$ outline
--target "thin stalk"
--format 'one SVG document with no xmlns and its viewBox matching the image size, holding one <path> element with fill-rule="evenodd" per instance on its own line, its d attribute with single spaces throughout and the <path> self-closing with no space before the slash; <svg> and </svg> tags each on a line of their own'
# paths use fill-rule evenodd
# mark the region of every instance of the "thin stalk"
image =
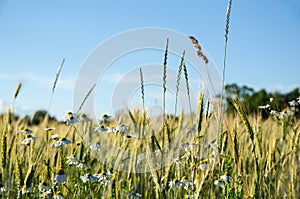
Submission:
<svg viewBox="0 0 300 199">
<path fill-rule="evenodd" d="M 226 66 L 227 48 L 228 38 L 229 32 L 229 28 L 230 16 L 231 10 L 232 0 L 229 0 L 227 8 L 226 15 L 225 20 L 226 18 L 225 27 L 225 35 L 224 54 L 223 62 L 222 79 L 222 88 L 220 102 L 220 109 L 219 124 L 219 128 L 217 132 L 218 148 L 219 151 L 221 148 L 221 144 L 220 135 L 222 131 L 223 126 L 222 122 L 224 121 L 222 120 L 224 112 L 223 101 L 225 89 L 225 76 Z"/>
<path fill-rule="evenodd" d="M 184 62 L 185 51 L 183 51 L 183 52 L 180 63 L 178 69 L 177 75 L 176 90 L 175 106 L 175 111 L 174 115 L 176 118 L 177 112 L 177 107 L 178 99 L 179 91 L 180 81 L 181 77 L 182 69 Z"/>
</svg>

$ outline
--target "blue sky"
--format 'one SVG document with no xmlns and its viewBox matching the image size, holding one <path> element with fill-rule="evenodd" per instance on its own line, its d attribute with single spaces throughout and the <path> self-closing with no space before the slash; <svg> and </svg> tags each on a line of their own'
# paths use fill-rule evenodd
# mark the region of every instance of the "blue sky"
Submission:
<svg viewBox="0 0 300 199">
<path fill-rule="evenodd" d="M 136 28 L 151 27 L 156 27 L 172 29 L 187 35 L 192 35 L 196 37 L 201 45 L 214 61 L 220 71 L 223 63 L 224 33 L 224 26 L 227 1 L 221 0 L 165 1 L 83 1 L 58 0 L 48 1 L 27 0 L 29 1 L 1 0 L 0 5 L 0 25 L 1 29 L 0 40 L 0 110 L 11 104 L 14 91 L 19 81 L 24 84 L 16 103 L 16 109 L 20 114 L 29 113 L 37 109 L 47 109 L 51 93 L 51 89 L 57 68 L 64 57 L 66 60 L 54 96 L 50 112 L 58 117 L 62 116 L 65 112 L 73 109 L 72 105 L 74 84 L 81 66 L 92 50 L 103 41 L 121 32 Z M 264 88 L 284 92 L 299 86 L 300 62 L 300 1 L 296 0 L 238 0 L 233 0 L 227 59 L 226 83 L 237 83 L 241 85 L 247 85 L 256 89 Z M 98 111 L 110 112 L 104 104 Z M 163 52 L 161 58 L 163 63 Z M 157 59 L 154 55 L 153 60 Z"/>
</svg>

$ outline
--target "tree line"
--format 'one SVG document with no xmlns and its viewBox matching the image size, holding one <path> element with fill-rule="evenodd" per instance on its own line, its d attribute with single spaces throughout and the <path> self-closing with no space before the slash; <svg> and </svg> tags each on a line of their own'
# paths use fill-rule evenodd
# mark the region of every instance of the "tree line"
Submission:
<svg viewBox="0 0 300 199">
<path fill-rule="evenodd" d="M 296 88 L 291 91 L 286 93 L 274 92 L 268 92 L 264 89 L 258 90 L 260 91 L 255 91 L 254 89 L 247 86 L 239 86 L 236 84 L 229 84 L 225 86 L 226 100 L 226 111 L 229 115 L 235 112 L 235 109 L 231 102 L 232 100 L 236 100 L 243 103 L 247 107 L 249 114 L 255 114 L 259 111 L 258 107 L 263 106 L 269 104 L 273 105 L 272 108 L 278 109 L 275 111 L 282 111 L 288 106 L 291 101 L 296 99 L 300 97 L 299 88 Z M 262 111 L 262 116 L 265 118 L 269 117 L 267 111 Z"/>
</svg>

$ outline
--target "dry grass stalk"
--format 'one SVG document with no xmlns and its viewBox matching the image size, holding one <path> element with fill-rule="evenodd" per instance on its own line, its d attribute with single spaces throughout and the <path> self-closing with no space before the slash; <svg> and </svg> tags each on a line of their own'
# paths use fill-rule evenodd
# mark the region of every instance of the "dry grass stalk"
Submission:
<svg viewBox="0 0 300 199">
<path fill-rule="evenodd" d="M 22 84 L 23 83 L 19 82 L 15 90 L 14 95 L 12 108 L 13 116 L 14 118 L 14 110 L 15 102 L 19 94 L 20 90 L 22 86 Z M 8 118 L 9 120 L 12 118 Z M 9 123 L 11 123 L 10 121 Z"/>
<path fill-rule="evenodd" d="M 229 0 L 227 9 L 226 13 L 226 17 L 225 30 L 225 42 L 229 41 L 228 40 L 229 28 L 230 17 L 231 11 L 232 0 Z"/>
<path fill-rule="evenodd" d="M 14 95 L 14 101 L 16 99 L 22 86 L 22 84 L 23 83 L 19 82 L 15 90 Z"/>
<path fill-rule="evenodd" d="M 165 107 L 166 91 L 166 86 L 167 70 L 167 65 L 168 51 L 169 39 L 167 39 L 166 44 L 166 46 L 164 56 L 163 71 L 163 117 L 165 117 Z"/>
<path fill-rule="evenodd" d="M 189 107 L 191 116 L 192 124 L 194 124 L 193 119 L 194 115 L 193 117 L 193 113 L 191 105 L 190 91 L 189 80 L 187 68 L 185 64 L 185 62 L 183 65 L 184 75 L 186 83 L 187 94 L 188 96 Z"/>
<path fill-rule="evenodd" d="M 191 36 L 189 36 L 189 38 L 192 42 L 196 50 L 196 52 L 197 56 L 201 58 L 205 64 L 209 64 L 207 63 L 209 62 L 207 57 L 205 56 L 201 50 L 201 48 L 200 44 L 199 44 L 197 39 L 195 37 Z"/>
<path fill-rule="evenodd" d="M 177 112 L 177 107 L 178 99 L 179 91 L 180 81 L 181 77 L 182 69 L 184 62 L 185 51 L 183 51 L 183 54 L 182 54 L 180 63 L 178 69 L 177 76 L 176 87 L 175 106 L 175 111 L 174 115 L 176 118 Z"/>
<path fill-rule="evenodd" d="M 97 84 L 93 84 L 93 85 L 88 92 L 84 98 L 76 113 L 78 114 L 81 110 L 82 108 L 89 96 L 92 92 L 96 85 Z"/>
<path fill-rule="evenodd" d="M 202 127 L 202 123 L 204 110 L 204 93 L 203 90 L 200 94 L 198 102 L 198 121 L 197 128 L 197 132 L 200 133 Z"/>
<path fill-rule="evenodd" d="M 63 59 L 61 64 L 59 65 L 56 75 L 52 88 L 52 93 L 54 93 L 56 87 L 59 77 L 60 74 L 65 61 L 65 59 Z"/>
<path fill-rule="evenodd" d="M 169 39 L 167 39 L 166 44 L 165 52 L 164 56 L 163 71 L 163 117 L 162 115 L 163 119 L 163 123 L 162 138 L 162 146 L 164 149 L 165 145 L 165 131 L 164 129 L 166 121 L 165 119 L 166 99 L 166 86 L 167 70 L 167 63 L 168 53 Z"/>
<path fill-rule="evenodd" d="M 144 82 L 142 68 L 140 68 L 140 79 L 141 89 L 142 103 L 143 110 L 145 113 L 145 103 L 144 88 Z"/>
<path fill-rule="evenodd" d="M 142 68 L 140 68 L 140 77 L 141 91 L 142 103 L 143 113 L 142 118 L 141 129 L 141 133 L 142 137 L 144 137 L 144 133 L 146 121 L 146 117 L 145 102 L 144 86 L 144 82 Z"/>
</svg>

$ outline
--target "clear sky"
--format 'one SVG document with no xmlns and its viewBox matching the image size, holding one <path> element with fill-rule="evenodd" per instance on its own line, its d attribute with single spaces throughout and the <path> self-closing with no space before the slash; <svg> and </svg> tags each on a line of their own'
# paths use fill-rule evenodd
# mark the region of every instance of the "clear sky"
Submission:
<svg viewBox="0 0 300 199">
<path fill-rule="evenodd" d="M 76 78 L 82 64 L 90 53 L 96 46 L 110 37 L 121 32 L 136 28 L 151 27 L 158 27 L 172 29 L 187 35 L 192 35 L 196 37 L 201 45 L 212 58 L 220 71 L 223 65 L 224 39 L 224 26 L 227 1 L 223 0 L 214 0 L 160 1 L 156 0 L 150 1 L 107 1 L 90 0 L 86 1 L 57 0 L 49 1 L 27 0 L 29 1 L 0 0 L 0 112 L 6 106 L 11 104 L 14 91 L 19 81 L 24 83 L 16 103 L 17 112 L 22 114 L 29 113 L 37 109 L 47 109 L 50 97 L 52 84 L 58 66 L 64 57 L 66 60 L 54 96 L 50 112 L 60 118 L 67 111 L 72 110 L 73 90 Z M 226 83 L 236 83 L 240 85 L 246 85 L 257 89 L 265 88 L 270 91 L 278 91 L 285 92 L 300 86 L 299 76 L 300 72 L 300 0 L 233 0 L 227 58 Z M 111 110 L 103 108 L 103 113 Z M 163 62 L 163 53 L 160 61 Z"/>
</svg>

